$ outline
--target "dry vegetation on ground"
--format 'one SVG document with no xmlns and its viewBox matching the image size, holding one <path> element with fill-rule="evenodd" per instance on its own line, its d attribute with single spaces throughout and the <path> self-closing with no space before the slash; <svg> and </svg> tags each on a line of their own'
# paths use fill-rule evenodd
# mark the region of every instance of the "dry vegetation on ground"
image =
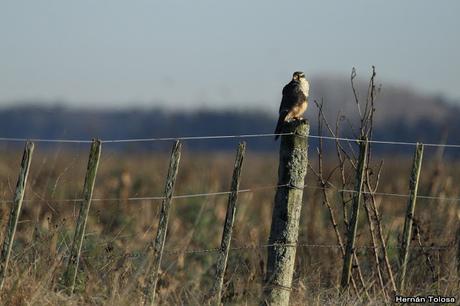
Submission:
<svg viewBox="0 0 460 306">
<path fill-rule="evenodd" d="M 41 305 L 84 304 L 117 305 L 140 304 L 145 277 L 146 251 L 156 232 L 160 202 L 150 200 L 126 201 L 126 197 L 161 196 L 167 169 L 168 154 L 148 151 L 142 154 L 121 153 L 104 148 L 93 198 L 118 198 L 122 200 L 94 201 L 91 208 L 76 291 L 72 297 L 65 295 L 60 286 L 60 278 L 63 274 L 80 203 L 62 202 L 58 199 L 80 198 L 87 158 L 86 146 L 41 148 L 38 144 L 32 164 L 27 191 L 6 283 L 0 297 L 4 305 Z M 439 249 L 412 249 L 408 271 L 407 294 L 424 294 L 457 295 L 459 291 L 456 256 L 459 205 L 457 201 L 418 199 L 416 211 L 416 234 L 411 246 L 443 246 Z M 260 297 L 266 258 L 266 248 L 257 247 L 267 242 L 275 189 L 262 189 L 240 194 L 232 247 L 247 246 L 254 247 L 231 251 L 226 275 L 224 303 L 255 305 Z M 213 249 L 219 246 L 226 209 L 227 195 L 174 200 L 165 250 L 188 250 Z M 298 247 L 291 301 L 293 305 L 355 304 L 356 294 L 347 301 L 337 297 L 343 259 L 337 247 Z M 202 305 L 212 283 L 216 252 L 183 253 L 174 252 L 165 255 L 158 292 L 162 304 Z M 229 190 L 234 155 L 227 153 L 200 153 L 187 151 L 185 146 L 175 194 L 203 193 Z M 315 176 L 310 170 L 305 181 L 310 186 L 305 189 L 300 230 L 299 242 L 311 245 L 336 245 L 337 241 L 323 202 L 323 195 Z M 427 155 L 423 165 L 419 194 L 459 198 L 460 190 L 453 182 L 458 181 L 459 163 L 454 161 L 441 163 Z M 398 271 L 398 253 L 406 206 L 407 198 L 376 196 L 393 273 Z M 242 175 L 241 189 L 276 185 L 277 154 L 263 154 L 250 151 L 250 141 Z M 378 191 L 407 194 L 411 160 L 408 156 L 386 156 Z M 0 150 L 0 199 L 12 199 L 22 148 L 4 145 Z M 384 301 L 377 281 L 374 255 L 371 248 L 358 248 L 358 254 L 365 282 L 372 302 L 378 305 Z M 327 192 L 338 221 L 341 234 L 345 242 L 342 200 L 339 193 L 330 188 Z M 357 246 L 371 246 L 367 219 L 363 211 L 360 218 Z M 2 203 L 1 208 L 1 242 L 10 204 Z M 336 163 L 336 156 L 325 156 L 324 167 L 330 170 Z M 317 169 L 315 148 L 309 148 L 313 168 Z M 347 176 L 352 184 L 353 172 L 347 169 Z M 388 275 L 383 271 L 383 278 L 388 282 Z M 166 151 L 170 144 L 163 144 Z"/>
</svg>

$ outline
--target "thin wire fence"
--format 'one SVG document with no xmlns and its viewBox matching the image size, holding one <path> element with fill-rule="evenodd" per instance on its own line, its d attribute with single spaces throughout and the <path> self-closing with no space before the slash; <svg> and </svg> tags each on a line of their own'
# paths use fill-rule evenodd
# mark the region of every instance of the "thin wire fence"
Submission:
<svg viewBox="0 0 460 306">
<path fill-rule="evenodd" d="M 169 141 L 184 140 L 182 141 L 195 140 L 235 139 L 246 138 L 271 137 L 276 136 L 294 135 L 291 133 L 268 133 L 264 134 L 249 134 L 233 135 L 199 136 L 166 137 L 160 138 L 144 138 L 122 139 L 102 140 L 101 143 L 121 143 L 144 142 Z M 2 137 L 0 141 L 5 141 L 22 142 L 27 141 L 57 143 L 90 143 L 93 141 L 85 140 L 59 139 L 44 139 L 8 138 Z M 92 201 L 144 201 L 148 200 L 155 201 L 160 201 L 166 198 L 163 196 L 147 196 L 143 197 L 113 198 L 93 198 Z M 172 197 L 178 199 L 226 195 L 232 191 L 215 192 L 190 194 L 178 195 Z M 315 135 L 309 135 L 308 138 L 322 139 L 336 141 L 341 141 L 354 142 L 358 143 L 364 141 L 360 139 Z M 418 142 L 383 141 L 385 140 L 368 140 L 369 143 L 391 145 L 398 145 L 415 146 Z M 424 195 L 417 195 L 418 199 L 438 200 L 456 202 L 460 201 L 460 198 L 456 198 Z M 25 202 L 79 202 L 84 199 L 79 198 L 74 199 L 53 199 L 25 200 Z M 406 194 L 383 192 L 371 192 L 361 191 L 365 194 L 371 194 L 381 196 L 408 198 L 410 195 Z M 247 189 L 242 189 L 237 192 L 241 193 L 253 192 L 262 189 L 276 189 L 281 187 L 285 187 L 288 185 L 278 185 L 276 186 L 270 186 L 258 187 Z M 460 144 L 425 143 L 424 146 L 454 148 L 460 148 Z M 337 192 L 348 193 L 356 193 L 356 190 L 342 189 L 335 188 Z M 322 189 L 324 187 L 304 185 L 304 188 Z M 11 203 L 14 201 L 8 200 L 0 200 L 0 203 Z"/>
<path fill-rule="evenodd" d="M 238 246 L 230 248 L 230 251 L 240 251 L 264 249 L 272 247 L 288 247 L 305 248 L 328 249 L 339 251 L 342 246 L 338 244 L 314 244 L 302 242 L 297 243 L 283 244 L 276 243 L 274 244 L 255 244 Z M 199 249 L 190 249 L 186 248 L 170 249 L 164 251 L 164 255 L 190 255 L 195 254 L 218 253 L 222 252 L 222 248 L 216 247 L 215 248 Z M 425 246 L 411 246 L 411 249 L 423 251 L 442 251 L 452 249 L 453 245 L 439 245 L 441 246 L 427 245 Z M 116 258 L 140 258 L 148 256 L 148 251 L 144 250 L 141 251 L 126 253 L 116 256 Z M 384 249 L 380 246 L 361 245 L 363 246 L 356 246 L 355 250 L 366 253 L 372 250 Z M 386 246 L 385 249 L 401 249 L 401 246 L 393 245 L 395 246 Z M 97 258 L 98 255 L 94 256 L 84 256 L 87 258 Z"/>
<path fill-rule="evenodd" d="M 322 248 L 335 249 L 339 250 L 341 246 L 338 244 L 315 244 L 300 242 L 301 243 L 281 244 L 270 244 L 250 245 L 240 246 L 229 248 L 233 251 L 255 249 L 262 249 L 272 247 L 292 247 L 315 248 Z M 183 254 L 204 253 L 221 252 L 221 248 L 211 248 L 207 249 L 183 249 L 165 250 L 165 254 Z M 433 246 L 415 246 L 411 247 L 412 249 L 435 250 L 444 250 L 452 247 L 448 245 L 438 246 Z M 361 245 L 363 246 L 356 246 L 355 249 L 362 249 L 366 250 L 377 249 L 384 249 L 380 246 L 375 247 L 373 246 Z M 386 246 L 386 249 L 401 249 L 401 246 Z"/>
<path fill-rule="evenodd" d="M 263 134 L 250 134 L 228 135 L 190 136 L 167 137 L 151 138 L 142 138 L 120 139 L 113 139 L 101 140 L 101 143 L 109 144 L 110 143 L 123 143 L 146 142 L 174 141 L 179 140 L 185 141 L 200 140 L 234 139 L 270 137 L 292 135 L 292 133 L 265 133 Z M 16 138 L 0 137 L 0 141 L 9 142 L 25 142 L 27 141 L 49 143 L 91 143 L 91 140 L 75 139 L 62 139 L 26 138 Z M 337 141 L 357 142 L 357 143 L 365 141 L 361 139 L 342 137 L 315 135 L 308 135 L 309 138 Z M 368 140 L 368 143 L 390 145 L 417 146 L 417 142 L 399 141 L 375 140 Z M 423 143 L 427 147 L 460 148 L 460 144 L 429 143 Z"/>
<path fill-rule="evenodd" d="M 347 193 L 351 194 L 358 193 L 358 191 L 349 189 L 342 189 L 334 187 L 324 187 L 307 185 L 299 186 L 290 186 L 288 183 L 283 185 L 265 186 L 237 190 L 237 193 L 247 193 L 270 189 L 276 189 L 284 187 L 299 188 L 305 188 L 319 190 L 329 189 L 339 193 Z M 160 201 L 166 198 L 163 196 L 146 196 L 142 197 L 132 197 L 122 198 L 118 197 L 110 198 L 94 198 L 91 200 L 95 202 L 125 201 L 131 202 L 142 201 Z M 182 199 L 204 197 L 208 197 L 225 195 L 229 195 L 233 191 L 219 191 L 217 192 L 199 193 L 175 195 L 171 198 L 176 199 Z M 69 203 L 80 202 L 84 200 L 83 198 L 76 198 L 72 199 L 26 199 L 22 202 L 38 202 Z M 409 198 L 410 194 L 405 194 L 385 192 L 379 192 L 361 191 L 362 194 L 381 196 L 404 198 Z M 460 198 L 452 197 L 433 196 L 425 195 L 417 195 L 417 199 L 435 200 L 453 202 L 459 202 Z M 13 200 L 7 200 L 1 199 L 0 203 L 3 204 L 13 203 Z"/>
<path fill-rule="evenodd" d="M 101 140 L 103 144 L 123 143 L 173 141 L 179 140 L 183 141 L 204 140 L 233 139 L 255 138 L 281 136 L 292 135 L 292 133 L 269 133 L 267 134 L 252 134 L 230 135 L 202 136 L 191 136 L 151 138 L 115 139 Z M 340 244 L 320 244 L 296 243 L 294 244 L 267 244 L 239 246 L 230 248 L 233 251 L 255 249 L 260 249 L 278 246 L 312 248 L 317 248 L 340 249 Z M 290 186 L 288 183 L 283 185 L 263 186 L 237 190 L 238 193 L 247 193 L 270 189 L 275 189 L 287 187 L 294 188 L 305 188 L 319 190 L 330 189 L 340 193 L 358 193 L 354 190 L 337 188 L 333 186 L 329 187 L 312 186 L 308 185 L 298 186 Z M 47 143 L 58 143 L 91 144 L 92 140 L 70 139 L 47 139 L 37 138 L 33 139 L 21 138 L 12 138 L 0 137 L 0 141 L 9 142 L 24 142 L 29 141 Z M 163 196 L 144 196 L 146 197 L 110 198 L 93 198 L 92 201 L 160 201 L 166 198 Z M 183 249 L 165 250 L 165 254 L 175 255 L 182 254 L 214 253 L 221 252 L 221 248 L 210 248 L 208 249 Z M 216 192 L 210 192 L 176 195 L 172 197 L 175 199 L 181 199 L 229 195 L 233 191 L 220 191 Z M 359 143 L 365 140 L 351 138 L 316 135 L 309 135 L 308 138 L 336 141 L 343 141 Z M 73 203 L 83 201 L 82 197 L 73 199 L 27 199 L 23 202 L 52 202 Z M 392 141 L 378 140 L 368 140 L 369 143 L 377 144 L 390 145 L 416 146 L 417 142 Z M 397 193 L 361 191 L 365 194 L 380 196 L 407 198 L 411 195 Z M 417 199 L 437 200 L 459 202 L 460 198 L 445 197 L 424 195 L 417 195 Z M 460 148 L 460 144 L 424 143 L 426 147 Z M 412 249 L 431 250 L 442 250 L 450 248 L 452 246 L 413 246 Z M 356 249 L 362 249 L 367 250 L 382 248 L 371 246 L 357 246 Z M 124 254 L 125 257 L 139 257 L 141 253 L 134 253 L 132 254 Z M 399 246 L 387 246 L 386 249 L 397 249 L 402 248 Z M 0 200 L 0 203 L 11 203 L 14 201 L 8 200 Z"/>
</svg>

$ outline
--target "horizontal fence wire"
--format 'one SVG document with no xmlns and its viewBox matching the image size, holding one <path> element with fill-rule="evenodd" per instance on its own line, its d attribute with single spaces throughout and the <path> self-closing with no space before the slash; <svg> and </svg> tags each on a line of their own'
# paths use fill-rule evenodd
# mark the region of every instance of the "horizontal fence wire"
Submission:
<svg viewBox="0 0 460 306">
<path fill-rule="evenodd" d="M 276 243 L 272 244 L 250 245 L 232 247 L 229 249 L 233 251 L 261 249 L 273 247 L 290 247 L 313 248 L 321 248 L 336 249 L 340 249 L 341 246 L 338 244 L 322 244 L 300 243 L 291 243 L 287 244 Z M 211 248 L 207 249 L 175 249 L 165 250 L 165 254 L 171 254 L 169 255 L 180 254 L 208 253 L 221 252 L 221 248 Z M 442 250 L 447 249 L 452 247 L 448 245 L 438 246 L 431 246 L 411 246 L 412 249 L 435 250 Z M 362 249 L 366 250 L 377 249 L 381 249 L 384 247 L 378 246 L 356 246 L 355 249 Z M 386 246 L 386 249 L 401 249 L 401 246 Z"/>
<path fill-rule="evenodd" d="M 34 142 L 40 143 L 38 142 L 47 143 L 92 143 L 92 141 L 90 140 L 70 139 L 52 139 L 32 138 L 14 138 L 0 137 L 0 141 L 7 142 L 25 142 L 29 141 Z"/>
<path fill-rule="evenodd" d="M 292 186 L 289 184 L 282 184 L 284 185 L 264 186 L 238 190 L 237 193 L 247 193 L 270 189 L 276 189 L 284 187 L 297 188 L 305 188 L 319 190 L 332 190 L 338 193 L 350 193 L 348 194 L 358 193 L 358 191 L 349 189 L 341 189 L 333 187 L 325 187 L 305 185 L 301 186 Z M 166 198 L 163 196 L 146 196 L 144 197 L 133 197 L 121 198 L 117 197 L 113 198 L 94 198 L 91 200 L 95 202 L 112 201 L 127 201 L 131 202 L 140 201 L 160 201 Z M 218 192 L 200 193 L 176 195 L 171 196 L 174 199 L 181 199 L 227 195 L 232 193 L 232 191 L 220 191 Z M 22 202 L 38 202 L 71 203 L 80 202 L 84 200 L 83 198 L 77 198 L 73 199 L 26 199 Z M 410 197 L 410 194 L 404 194 L 385 192 L 379 192 L 361 191 L 362 194 L 381 196 L 404 198 Z M 417 199 L 436 200 L 452 202 L 456 202 L 460 201 L 460 198 L 423 195 L 416 195 Z M 0 203 L 3 204 L 13 203 L 13 200 L 6 200 L 2 199 Z"/>
<path fill-rule="evenodd" d="M 142 138 L 120 139 L 113 139 L 101 140 L 102 143 L 123 143 L 146 142 L 174 141 L 179 140 L 187 141 L 196 140 L 206 140 L 229 139 L 238 139 L 251 138 L 268 137 L 294 135 L 291 133 L 267 133 L 265 134 L 250 134 L 228 135 L 224 135 L 192 136 L 165 137 L 153 138 Z M 9 142 L 25 142 L 27 141 L 49 143 L 91 143 L 91 140 L 73 139 L 56 139 L 28 138 L 16 138 L 0 137 L 0 141 Z M 361 139 L 342 137 L 315 135 L 304 136 L 296 135 L 299 137 L 305 137 L 319 139 L 338 141 L 356 142 L 357 143 L 365 141 Z M 368 143 L 388 145 L 393 145 L 416 146 L 418 142 L 398 141 L 376 140 L 368 140 Z M 460 148 L 460 144 L 427 143 L 422 143 L 427 147 Z"/>
<path fill-rule="evenodd" d="M 113 198 L 94 198 L 91 200 L 97 202 L 104 201 L 144 201 L 148 200 L 155 201 L 161 201 L 167 198 L 164 196 L 147 196 L 143 197 Z M 209 197 L 214 196 L 227 195 L 232 193 L 232 191 L 220 191 L 218 192 L 200 193 L 177 195 L 173 195 L 172 198 L 175 199 L 195 198 L 200 197 Z M 260 191 L 258 190 L 276 189 L 289 186 L 289 184 L 285 184 L 283 185 L 267 186 L 263 186 L 246 189 L 241 189 L 235 192 L 240 193 L 246 193 Z M 23 200 L 23 202 L 79 202 L 85 200 L 82 198 L 76 198 L 74 199 L 35 199 L 37 200 L 27 199 Z M 0 203 L 12 203 L 12 200 L 0 200 Z"/>
<path fill-rule="evenodd" d="M 341 246 L 338 244 L 315 244 L 301 242 L 297 243 L 282 244 L 280 243 L 268 244 L 255 244 L 231 247 L 229 251 L 241 251 L 263 249 L 274 247 L 283 247 L 310 248 L 325 249 L 340 250 Z M 213 248 L 201 249 L 169 249 L 164 251 L 164 254 L 171 255 L 202 254 L 209 253 L 220 253 L 222 250 L 218 247 Z M 451 249 L 456 246 L 448 245 L 442 245 L 438 246 L 430 245 L 424 246 L 417 245 L 419 246 L 411 246 L 411 249 L 425 251 L 439 251 Z M 119 258 L 139 258 L 148 256 L 148 251 L 142 251 L 125 253 L 117 257 Z M 379 250 L 384 248 L 381 246 L 377 246 L 363 245 L 361 246 L 356 246 L 354 250 L 365 252 L 372 250 Z M 401 249 L 401 246 L 393 245 L 395 246 L 386 246 L 385 249 Z M 98 257 L 97 255 L 95 256 L 83 256 L 86 257 Z"/>
</svg>

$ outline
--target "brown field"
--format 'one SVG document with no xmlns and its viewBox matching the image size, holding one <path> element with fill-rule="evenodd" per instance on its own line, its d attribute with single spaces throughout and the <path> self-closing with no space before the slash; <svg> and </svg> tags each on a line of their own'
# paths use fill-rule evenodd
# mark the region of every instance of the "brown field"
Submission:
<svg viewBox="0 0 460 306">
<path fill-rule="evenodd" d="M 127 201 L 128 197 L 162 196 L 168 163 L 169 143 L 164 143 L 165 152 L 119 153 L 104 146 L 88 223 L 75 294 L 70 297 L 64 293 L 60 283 L 66 264 L 79 207 L 79 202 L 61 202 L 59 200 L 81 198 L 89 145 L 41 147 L 38 143 L 33 159 L 25 201 L 14 245 L 12 260 L 1 296 L 1 303 L 5 305 L 79 305 L 83 304 L 112 305 L 141 304 L 148 260 L 147 249 L 154 238 L 157 228 L 160 200 Z M 174 199 L 166 243 L 158 292 L 160 304 L 204 305 L 213 280 L 216 255 L 214 249 L 219 247 L 226 210 L 227 195 Z M 342 265 L 342 259 L 323 199 L 315 177 L 309 169 L 307 174 L 299 237 L 299 243 L 311 245 L 298 247 L 296 264 L 291 296 L 291 305 L 355 304 L 358 300 L 353 291 L 350 297 L 339 297 L 339 287 Z M 415 217 L 418 235 L 413 240 L 406 284 L 406 295 L 425 294 L 458 296 L 460 279 L 457 271 L 459 212 L 458 201 L 418 199 Z M 256 305 L 260 299 L 266 258 L 266 248 L 260 245 L 267 244 L 275 188 L 266 188 L 240 194 L 232 246 L 241 249 L 231 250 L 225 280 L 224 304 Z M 184 147 L 175 195 L 229 191 L 234 157 L 232 153 L 200 153 L 189 151 Z M 423 165 L 419 195 L 460 198 L 459 176 L 460 164 L 454 160 L 438 162 L 428 156 Z M 398 272 L 398 252 L 407 201 L 404 197 L 376 196 L 393 271 Z M 277 185 L 277 154 L 252 152 L 250 140 L 243 168 L 241 189 Z M 359 222 L 357 252 L 371 300 L 363 304 L 383 304 L 384 300 L 378 283 L 367 218 L 362 208 Z M 411 156 L 384 156 L 385 161 L 378 192 L 407 194 Z M 3 145 L 0 149 L 0 199 L 11 201 L 15 186 L 22 152 L 21 147 Z M 331 188 L 328 192 L 344 242 L 346 241 L 342 206 L 339 193 Z M 1 203 L 1 242 L 3 239 L 10 203 Z M 336 157 L 333 153 L 325 159 L 325 167 L 331 169 L 336 165 Z M 309 151 L 312 166 L 316 169 L 317 157 L 313 147 Z M 353 172 L 348 172 L 349 188 L 353 188 Z M 181 252 L 187 250 L 211 250 L 207 252 Z M 388 287 L 388 275 L 383 269 L 383 277 Z M 115 197 L 120 200 L 96 200 Z"/>
</svg>

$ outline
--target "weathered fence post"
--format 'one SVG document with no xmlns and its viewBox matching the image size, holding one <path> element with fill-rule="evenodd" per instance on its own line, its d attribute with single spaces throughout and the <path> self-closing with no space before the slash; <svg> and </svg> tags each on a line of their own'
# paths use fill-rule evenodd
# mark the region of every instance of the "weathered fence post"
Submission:
<svg viewBox="0 0 460 306">
<path fill-rule="evenodd" d="M 0 290 L 3 288 L 13 244 L 15 234 L 21 210 L 31 162 L 34 149 L 34 143 L 27 141 L 24 151 L 20 168 L 20 170 L 13 201 L 8 222 L 6 229 L 5 236 L 2 248 L 0 260 Z"/>
<path fill-rule="evenodd" d="M 153 263 L 149 272 L 147 285 L 145 288 L 145 305 L 155 305 L 155 295 L 158 278 L 167 231 L 170 207 L 179 165 L 181 153 L 181 143 L 177 140 L 173 146 L 165 187 L 165 197 L 162 202 L 157 233 L 153 246 Z"/>
<path fill-rule="evenodd" d="M 423 151 L 424 147 L 422 143 L 417 143 L 414 155 L 413 163 L 411 173 L 409 185 L 410 192 L 407 209 L 404 226 L 402 244 L 401 242 L 400 265 L 400 270 L 398 282 L 399 291 L 400 295 L 403 292 L 407 265 L 409 257 L 409 250 L 411 239 L 412 232 L 413 218 L 415 210 L 417 194 L 418 188 L 422 162 L 423 158 Z"/>
<path fill-rule="evenodd" d="M 362 199 L 362 192 L 365 173 L 366 169 L 367 160 L 368 140 L 363 138 L 360 142 L 359 158 L 357 166 L 355 182 L 355 192 L 353 198 L 353 202 L 351 219 L 349 224 L 347 242 L 342 274 L 341 283 L 342 292 L 348 289 L 349 284 L 352 271 L 352 264 L 353 256 L 355 249 L 355 242 L 356 238 L 359 214 L 359 207 L 361 203 Z"/>
<path fill-rule="evenodd" d="M 221 244 L 216 267 L 216 274 L 215 281 L 212 292 L 216 304 L 220 306 L 222 293 L 223 283 L 227 262 L 230 247 L 233 228 L 236 213 L 236 209 L 240 180 L 240 176 L 246 147 L 246 143 L 244 142 L 239 144 L 234 165 L 231 187 L 231 191 L 228 200 L 227 210 Z"/>
<path fill-rule="evenodd" d="M 309 125 L 307 121 L 303 120 L 299 120 L 284 124 L 283 133 L 290 133 L 294 134 L 281 136 L 280 153 L 278 175 L 278 187 L 275 197 L 269 241 L 267 268 L 264 291 L 264 299 L 261 304 L 268 305 L 288 305 L 289 301 L 295 261 L 296 248 L 298 240 L 299 222 L 303 196 L 304 180 L 307 172 L 308 158 L 308 143 Z"/>
<path fill-rule="evenodd" d="M 89 157 L 83 190 L 83 200 L 81 204 L 76 226 L 74 237 L 71 248 L 67 268 L 64 277 L 64 283 L 69 294 L 73 293 L 77 276 L 81 250 L 84 238 L 88 215 L 91 203 L 95 182 L 101 151 L 101 141 L 94 139 L 91 145 Z"/>
</svg>

